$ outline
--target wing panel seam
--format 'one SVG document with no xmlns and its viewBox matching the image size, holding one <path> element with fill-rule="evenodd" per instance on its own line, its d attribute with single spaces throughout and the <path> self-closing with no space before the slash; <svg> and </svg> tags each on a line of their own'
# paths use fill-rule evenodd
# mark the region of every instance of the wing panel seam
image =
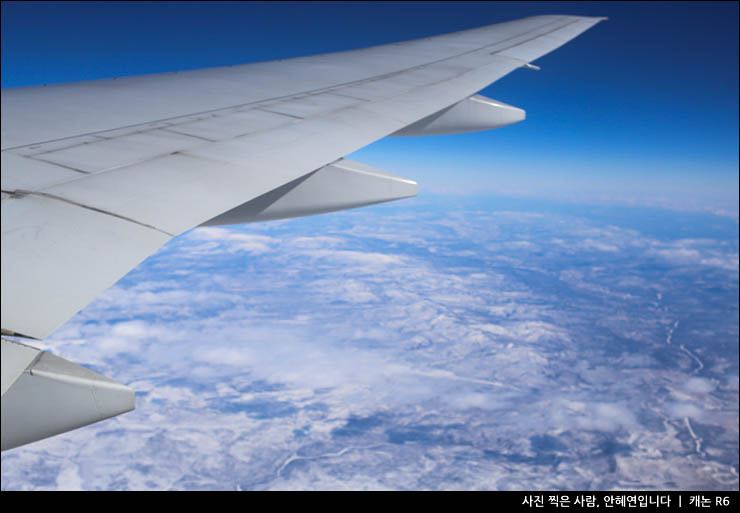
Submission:
<svg viewBox="0 0 740 513">
<path fill-rule="evenodd" d="M 49 199 L 55 200 L 102 214 L 107 215 L 151 229 L 164 234 L 170 237 L 174 237 L 176 235 L 146 223 L 102 209 L 81 203 L 59 196 L 42 192 L 22 190 L 16 190 L 12 194 L 22 197 L 28 195 L 42 197 Z"/>
</svg>

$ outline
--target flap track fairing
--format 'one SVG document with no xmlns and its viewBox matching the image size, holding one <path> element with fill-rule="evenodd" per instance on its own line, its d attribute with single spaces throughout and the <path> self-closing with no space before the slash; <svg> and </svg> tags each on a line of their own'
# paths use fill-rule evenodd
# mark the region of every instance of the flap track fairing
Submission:
<svg viewBox="0 0 740 513">
<path fill-rule="evenodd" d="M 442 135 L 481 131 L 502 127 L 524 120 L 526 116 L 525 110 L 479 95 L 473 95 L 449 107 L 424 118 L 390 135 L 393 136 L 409 136 Z"/>
</svg>

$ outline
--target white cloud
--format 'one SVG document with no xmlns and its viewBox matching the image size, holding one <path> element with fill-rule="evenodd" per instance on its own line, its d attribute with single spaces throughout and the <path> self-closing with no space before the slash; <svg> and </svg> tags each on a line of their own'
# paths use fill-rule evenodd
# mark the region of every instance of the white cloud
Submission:
<svg viewBox="0 0 740 513">
<path fill-rule="evenodd" d="M 236 232 L 228 228 L 205 227 L 193 230 L 186 235 L 193 240 L 204 240 L 209 242 L 204 245 L 200 245 L 192 249 L 191 252 L 196 253 L 212 252 L 217 248 L 223 247 L 230 252 L 239 252 L 243 251 L 253 254 L 262 254 L 271 251 L 277 241 L 268 236 Z"/>
<path fill-rule="evenodd" d="M 581 248 L 589 250 L 595 250 L 609 252 L 615 252 L 619 250 L 619 248 L 612 244 L 608 244 L 588 238 L 581 243 Z"/>
<path fill-rule="evenodd" d="M 72 491 L 78 491 L 83 490 L 83 483 L 78 471 L 78 466 L 72 463 L 70 463 L 60 472 L 56 480 L 56 485 L 58 489 Z"/>
<path fill-rule="evenodd" d="M 621 430 L 630 431 L 639 428 L 639 424 L 629 406 L 623 403 L 609 402 L 598 402 L 570 401 L 556 398 L 551 405 L 540 404 L 539 406 L 546 407 L 551 416 L 553 428 L 562 431 L 576 429 L 603 431 L 609 433 Z"/>
<path fill-rule="evenodd" d="M 702 419 L 704 413 L 702 409 L 696 405 L 689 402 L 672 402 L 667 405 L 666 411 L 672 416 L 676 418 L 682 418 L 687 417 L 698 420 Z"/>
<path fill-rule="evenodd" d="M 300 254 L 311 258 L 318 259 L 334 260 L 347 265 L 356 265 L 367 266 L 367 269 L 381 267 L 392 264 L 400 264 L 404 262 L 404 257 L 397 255 L 368 252 L 345 250 L 308 249 L 299 252 Z"/>
<path fill-rule="evenodd" d="M 683 387 L 686 391 L 699 394 L 708 394 L 716 389 L 716 383 L 712 380 L 707 379 L 703 378 L 693 377 L 686 382 Z"/>
</svg>

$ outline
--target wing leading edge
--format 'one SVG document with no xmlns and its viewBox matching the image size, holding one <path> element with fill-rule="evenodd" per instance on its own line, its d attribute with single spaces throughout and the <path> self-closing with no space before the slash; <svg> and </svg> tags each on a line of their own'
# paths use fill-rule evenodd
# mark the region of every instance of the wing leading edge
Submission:
<svg viewBox="0 0 740 513">
<path fill-rule="evenodd" d="M 564 44 L 604 18 L 571 16 L 539 16 L 451 34 L 359 50 L 266 63 L 2 91 L 2 332 L 41 340 L 171 238 L 195 226 L 294 217 L 360 206 L 415 195 L 416 183 L 343 159 L 345 155 L 385 136 L 454 133 L 493 128 L 522 120 L 524 111 L 474 94 L 503 76 Z M 3 389 L 3 409 L 15 384 Z"/>
</svg>

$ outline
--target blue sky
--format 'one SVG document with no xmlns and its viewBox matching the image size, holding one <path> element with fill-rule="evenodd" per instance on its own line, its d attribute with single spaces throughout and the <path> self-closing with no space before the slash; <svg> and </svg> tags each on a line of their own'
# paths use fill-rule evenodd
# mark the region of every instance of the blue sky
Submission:
<svg viewBox="0 0 740 513">
<path fill-rule="evenodd" d="M 349 49 L 438 34 L 539 14 L 584 14 L 611 18 L 540 60 L 541 71 L 518 70 L 481 93 L 525 109 L 529 113 L 526 122 L 490 132 L 428 138 L 385 139 L 353 155 L 357 159 L 418 180 L 424 193 L 483 194 L 539 196 L 579 202 L 621 202 L 723 213 L 738 217 L 738 3 L 734 3 L 442 2 L 380 2 L 130 3 L 2 2 L 2 87 L 11 87 L 252 62 Z"/>
</svg>

